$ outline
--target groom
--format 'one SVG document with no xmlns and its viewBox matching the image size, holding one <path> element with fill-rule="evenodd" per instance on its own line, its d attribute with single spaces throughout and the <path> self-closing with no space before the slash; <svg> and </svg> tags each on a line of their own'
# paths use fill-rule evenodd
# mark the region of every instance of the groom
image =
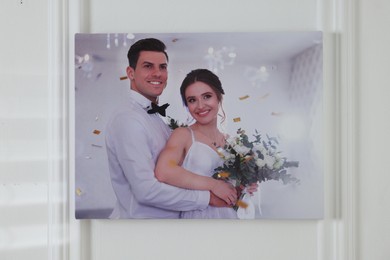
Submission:
<svg viewBox="0 0 390 260">
<path fill-rule="evenodd" d="M 179 211 L 200 210 L 205 209 L 208 205 L 217 206 L 227 206 L 224 202 L 208 191 L 201 191 L 181 189 L 160 182 L 155 178 L 154 169 L 159 154 L 170 135 L 171 131 L 158 114 L 159 113 L 165 116 L 165 109 L 168 105 L 157 108 L 158 98 L 166 87 L 168 76 L 168 57 L 165 44 L 157 39 L 150 38 L 140 40 L 133 44 L 128 51 L 128 57 L 129 65 L 126 72 L 130 82 L 130 100 L 125 106 L 114 113 L 108 123 L 106 131 L 106 143 L 111 181 L 117 200 L 115 207 L 110 218 L 179 218 Z"/>
</svg>

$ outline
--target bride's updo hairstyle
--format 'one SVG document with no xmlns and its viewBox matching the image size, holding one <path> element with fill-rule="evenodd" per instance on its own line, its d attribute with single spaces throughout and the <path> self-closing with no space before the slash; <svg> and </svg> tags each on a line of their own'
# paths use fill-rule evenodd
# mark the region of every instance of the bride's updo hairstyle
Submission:
<svg viewBox="0 0 390 260">
<path fill-rule="evenodd" d="M 221 101 L 222 97 L 225 93 L 222 87 L 221 81 L 219 79 L 214 73 L 206 69 L 196 69 L 187 74 L 181 85 L 180 90 L 182 100 L 185 106 L 187 106 L 187 101 L 185 96 L 185 92 L 187 88 L 191 85 L 196 82 L 201 82 L 206 84 L 212 88 L 215 92 L 219 101 Z"/>
</svg>

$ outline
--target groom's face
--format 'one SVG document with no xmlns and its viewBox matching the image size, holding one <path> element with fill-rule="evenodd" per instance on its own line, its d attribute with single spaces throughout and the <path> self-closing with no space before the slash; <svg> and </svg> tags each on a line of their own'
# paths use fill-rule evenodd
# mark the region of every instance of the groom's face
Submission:
<svg viewBox="0 0 390 260">
<path fill-rule="evenodd" d="M 136 65 L 135 69 L 128 67 L 127 72 L 128 77 L 131 81 L 131 88 L 144 96 L 153 102 L 156 101 L 157 97 L 161 95 L 167 83 L 168 75 L 167 67 L 168 63 L 165 54 L 161 52 L 147 51 L 141 51 Z"/>
</svg>

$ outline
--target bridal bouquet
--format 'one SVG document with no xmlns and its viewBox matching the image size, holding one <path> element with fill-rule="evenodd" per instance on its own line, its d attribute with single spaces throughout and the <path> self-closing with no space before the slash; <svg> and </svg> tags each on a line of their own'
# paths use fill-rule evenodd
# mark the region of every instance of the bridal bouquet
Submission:
<svg viewBox="0 0 390 260">
<path fill-rule="evenodd" d="M 264 140 L 256 130 L 251 141 L 243 129 L 238 129 L 236 136 L 228 138 L 227 143 L 224 148 L 218 148 L 219 155 L 224 159 L 224 164 L 216 169 L 213 177 L 217 179 L 223 179 L 229 181 L 236 187 L 244 187 L 252 183 L 259 183 L 270 180 L 282 181 L 283 184 L 294 183 L 299 183 L 298 179 L 287 172 L 287 168 L 292 167 L 299 167 L 299 161 L 288 161 L 287 158 L 282 156 L 282 152 L 278 150 L 279 143 L 277 138 L 266 135 L 268 139 Z M 240 205 L 240 200 L 238 204 L 235 208 L 237 210 Z M 240 199 L 246 194 L 242 193 Z"/>
</svg>

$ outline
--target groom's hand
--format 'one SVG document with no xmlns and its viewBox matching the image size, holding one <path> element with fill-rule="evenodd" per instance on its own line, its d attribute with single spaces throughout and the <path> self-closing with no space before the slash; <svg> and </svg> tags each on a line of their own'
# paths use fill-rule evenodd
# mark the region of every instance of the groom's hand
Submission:
<svg viewBox="0 0 390 260">
<path fill-rule="evenodd" d="M 226 202 L 215 195 L 211 192 L 210 193 L 210 198 L 209 205 L 215 207 L 230 207 L 232 206 L 226 203 Z"/>
</svg>

